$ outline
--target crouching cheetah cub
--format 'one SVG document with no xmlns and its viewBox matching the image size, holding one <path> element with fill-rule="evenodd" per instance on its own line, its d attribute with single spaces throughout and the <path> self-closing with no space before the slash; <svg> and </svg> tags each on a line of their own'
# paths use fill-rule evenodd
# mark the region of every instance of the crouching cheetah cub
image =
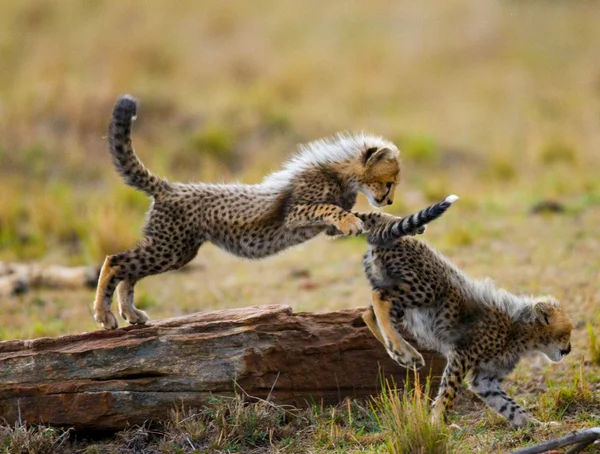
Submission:
<svg viewBox="0 0 600 454">
<path fill-rule="evenodd" d="M 383 343 L 391 357 L 404 367 L 419 367 L 423 365 L 423 359 L 419 352 L 404 340 L 398 330 L 401 325 L 424 347 L 437 351 L 447 357 L 447 363 L 433 408 L 433 420 L 440 421 L 453 402 L 463 379 L 467 378 L 469 386 L 487 405 L 509 421 L 514 426 L 539 423 L 501 389 L 500 384 L 525 354 L 539 351 L 556 363 L 571 351 L 570 336 L 572 325 L 568 316 L 552 296 L 536 297 L 513 294 L 496 287 L 490 279 L 476 280 L 467 276 L 440 254 L 423 242 L 403 236 L 411 231 L 402 227 L 409 217 L 373 232 L 369 238 L 371 245 L 364 258 L 364 269 L 373 289 L 371 308 L 362 316 L 374 335 Z M 439 216 L 447 209 L 455 198 L 449 198 L 423 212 Z M 425 222 L 428 216 L 419 215 Z"/>
<path fill-rule="evenodd" d="M 379 207 L 392 204 L 400 172 L 399 151 L 393 144 L 378 137 L 367 135 L 339 135 L 333 139 L 315 141 L 301 148 L 298 154 L 285 164 L 283 169 L 268 176 L 260 184 L 187 184 L 170 182 L 154 175 L 146 169 L 135 153 L 131 141 L 131 126 L 137 112 L 137 101 L 125 94 L 115 104 L 109 131 L 109 146 L 114 165 L 127 184 L 142 191 L 153 199 L 143 232 L 145 238 L 130 250 L 107 257 L 101 270 L 94 307 L 95 320 L 105 328 L 113 329 L 118 326 L 117 319 L 110 309 L 113 293 L 117 287 L 120 314 L 132 324 L 143 324 L 149 319 L 146 313 L 133 306 L 133 290 L 136 282 L 147 276 L 179 268 L 194 258 L 203 243 L 210 242 L 238 256 L 255 259 L 271 255 L 308 240 L 323 232 L 328 234 L 355 235 L 396 217 L 382 213 L 361 213 L 351 212 L 359 192 L 365 194 L 372 205 Z"/>
</svg>

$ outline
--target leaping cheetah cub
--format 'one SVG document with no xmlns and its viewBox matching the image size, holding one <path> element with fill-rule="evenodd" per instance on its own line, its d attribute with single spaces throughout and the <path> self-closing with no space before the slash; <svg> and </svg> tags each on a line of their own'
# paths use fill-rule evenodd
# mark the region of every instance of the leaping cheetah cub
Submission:
<svg viewBox="0 0 600 454">
<path fill-rule="evenodd" d="M 421 212 L 373 232 L 369 238 L 371 245 L 364 258 L 364 268 L 373 289 L 371 308 L 363 316 L 371 331 L 383 343 L 391 357 L 405 367 L 420 367 L 424 364 L 422 355 L 402 338 L 398 330 L 400 324 L 411 333 L 421 346 L 436 350 L 447 358 L 447 363 L 433 408 L 433 420 L 440 421 L 453 402 L 462 381 L 469 371 L 468 385 L 487 405 L 509 421 L 514 426 L 539 423 L 504 392 L 500 387 L 501 382 L 514 368 L 522 356 L 534 352 L 541 352 L 554 362 L 558 362 L 571 351 L 570 336 L 572 325 L 568 316 L 552 296 L 536 297 L 513 294 L 496 287 L 490 279 L 476 280 L 467 276 L 440 254 L 423 242 L 402 236 L 421 224 L 442 214 L 457 197 L 452 197 Z"/>
<path fill-rule="evenodd" d="M 364 193 L 372 205 L 378 207 L 392 204 L 400 172 L 399 151 L 393 144 L 378 137 L 367 135 L 339 135 L 332 139 L 316 141 L 300 148 L 299 153 L 284 165 L 283 169 L 268 176 L 259 184 L 187 184 L 170 182 L 154 175 L 146 169 L 135 153 L 130 139 L 131 125 L 137 110 L 137 101 L 125 94 L 116 102 L 109 130 L 109 143 L 114 165 L 127 184 L 142 191 L 153 199 L 144 229 L 144 239 L 134 247 L 124 252 L 107 257 L 101 270 L 94 307 L 95 320 L 107 329 L 118 328 L 117 319 L 110 309 L 113 294 L 118 285 L 119 313 L 132 324 L 143 324 L 149 319 L 146 313 L 134 307 L 133 290 L 136 282 L 147 276 L 179 268 L 194 258 L 203 243 L 210 242 L 238 256 L 255 259 L 271 255 L 308 240 L 325 231 L 329 234 L 356 235 L 382 222 L 398 218 L 382 213 L 361 213 L 351 212 L 359 192 Z"/>
</svg>

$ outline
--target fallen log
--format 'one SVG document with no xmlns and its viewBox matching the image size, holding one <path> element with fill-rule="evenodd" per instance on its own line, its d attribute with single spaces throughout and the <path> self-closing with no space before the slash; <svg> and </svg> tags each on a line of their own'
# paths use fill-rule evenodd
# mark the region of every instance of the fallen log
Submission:
<svg viewBox="0 0 600 454">
<path fill-rule="evenodd" d="M 14 263 L 0 262 L 0 296 L 10 296 L 26 292 L 32 288 L 48 288 L 63 289 L 86 288 L 84 287 L 94 288 L 97 283 L 99 272 L 99 267 L 91 266 L 66 267 L 57 265 Z"/>
<path fill-rule="evenodd" d="M 577 431 L 562 437 L 544 442 L 524 448 L 512 452 L 512 454 L 540 454 L 548 452 L 557 448 L 563 448 L 566 446 L 574 445 L 565 454 L 575 454 L 580 452 L 590 445 L 600 440 L 600 427 L 595 427 L 593 428 Z"/>
<path fill-rule="evenodd" d="M 74 266 L 70 267 L 58 265 L 52 265 L 40 263 L 28 263 L 5 262 L 0 261 L 0 297 L 19 295 L 35 288 L 66 289 L 96 288 L 101 266 Z M 176 271 L 181 272 L 195 271 L 204 269 L 205 265 L 202 261 L 195 260 Z"/>
<path fill-rule="evenodd" d="M 306 405 L 315 402 L 329 404 L 339 402 L 348 397 L 364 397 L 377 394 L 381 380 L 380 369 L 401 386 L 408 373 L 388 357 L 383 347 L 363 324 L 361 308 L 327 313 L 293 313 L 289 306 L 269 305 L 209 312 L 151 322 L 144 326 L 131 326 L 111 331 L 98 331 L 52 338 L 0 342 L 0 417 L 11 423 L 23 421 L 92 430 L 119 430 L 129 425 L 164 419 L 174 407 L 202 407 L 215 395 L 231 396 L 240 391 L 257 398 L 267 398 L 278 404 Z M 422 381 L 431 372 L 435 378 L 441 374 L 445 361 L 442 357 L 423 351 L 427 366 L 420 371 Z"/>
</svg>

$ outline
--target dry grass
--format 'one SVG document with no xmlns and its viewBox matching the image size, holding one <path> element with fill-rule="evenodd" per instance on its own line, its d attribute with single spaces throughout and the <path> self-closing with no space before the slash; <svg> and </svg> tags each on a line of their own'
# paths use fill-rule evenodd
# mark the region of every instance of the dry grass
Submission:
<svg viewBox="0 0 600 454">
<path fill-rule="evenodd" d="M 414 374 L 414 381 L 401 392 L 387 382 L 381 389 L 385 390 L 375 399 L 374 407 L 378 422 L 384 434 L 385 444 L 388 451 L 393 454 L 444 454 L 452 452 L 457 448 L 457 444 L 451 439 L 450 429 L 444 424 L 439 424 L 431 422 L 431 404 L 429 383 L 422 389 L 420 385 L 418 374 Z M 411 374 L 407 373 L 407 382 L 410 383 Z"/>
<path fill-rule="evenodd" d="M 4 425 L 0 425 L 0 451 L 4 454 L 60 454 L 69 452 L 68 445 L 70 431 L 41 426 L 30 426 L 21 423 L 14 426 Z"/>
<path fill-rule="evenodd" d="M 41 454 L 50 453 L 123 454 L 252 452 L 256 453 L 369 452 L 381 452 L 388 449 L 394 453 L 448 453 L 457 444 L 447 427 L 429 424 L 428 398 L 420 388 L 402 392 L 387 386 L 381 396 L 371 402 L 347 400 L 338 406 L 325 407 L 318 405 L 305 409 L 276 405 L 268 401 L 248 402 L 242 396 L 214 398 L 210 404 L 200 409 L 174 408 L 168 421 L 151 428 L 147 426 L 135 427 L 119 432 L 109 439 L 99 440 L 84 439 L 76 432 L 39 426 L 31 427 L 21 423 L 13 427 L 0 425 L 0 449 L 6 447 L 6 453 Z"/>
<path fill-rule="evenodd" d="M 98 264 L 106 254 L 123 250 L 136 242 L 148 201 L 121 183 L 111 167 L 104 136 L 112 104 L 120 93 L 131 92 L 143 101 L 133 136 L 139 154 L 152 170 L 175 180 L 257 181 L 293 151 L 295 144 L 343 130 L 369 130 L 397 141 L 404 153 L 404 180 L 392 212 L 406 213 L 453 192 L 462 196 L 459 204 L 427 230 L 426 239 L 473 276 L 491 276 L 509 290 L 557 295 L 574 319 L 573 354 L 562 364 L 550 367 L 533 360 L 522 364 L 511 378 L 511 392 L 541 419 L 562 418 L 562 428 L 514 432 L 476 401 L 464 396 L 452 420 L 464 429 L 451 435 L 464 452 L 504 451 L 580 427 L 598 424 L 598 345 L 592 334 L 599 329 L 600 274 L 600 129 L 597 122 L 600 109 L 600 9 L 595 2 L 520 2 L 491 0 L 420 3 L 328 3 L 309 1 L 243 3 L 183 2 L 174 6 L 161 1 L 89 2 L 36 0 L 0 1 L 0 259 Z M 240 261 L 210 246 L 202 247 L 195 269 L 143 280 L 137 287 L 137 300 L 155 319 L 202 310 L 268 303 L 290 304 L 298 310 L 334 309 L 366 304 L 369 292 L 360 264 L 364 240 L 316 241 L 261 262 Z M 94 292 L 44 291 L 0 300 L 0 338 L 26 338 L 96 329 L 89 311 Z M 322 409 L 328 422 L 311 428 L 314 438 L 289 437 L 289 452 L 384 450 L 383 439 L 364 412 L 343 409 Z M 259 427 L 250 440 L 265 449 L 276 449 L 259 436 L 264 424 L 280 427 L 257 409 L 246 409 Z M 151 433 L 141 430 L 114 441 L 130 449 L 153 442 Z M 229 441 L 246 450 L 252 449 L 240 434 L 251 433 L 246 426 L 235 432 L 229 426 L 218 447 L 223 450 Z M 201 427 L 183 426 L 173 440 L 186 453 L 186 433 L 204 437 Z M 528 214 L 533 206 L 544 201 L 556 202 L 564 209 L 559 213 Z M 354 421 L 368 421 L 361 435 L 346 436 Z M 273 434 L 276 448 L 285 451 L 286 436 Z M 44 428 L 25 428 L 50 443 Z M 111 452 L 106 446 L 84 452 Z M 303 413 L 302 425 L 314 417 Z"/>
</svg>

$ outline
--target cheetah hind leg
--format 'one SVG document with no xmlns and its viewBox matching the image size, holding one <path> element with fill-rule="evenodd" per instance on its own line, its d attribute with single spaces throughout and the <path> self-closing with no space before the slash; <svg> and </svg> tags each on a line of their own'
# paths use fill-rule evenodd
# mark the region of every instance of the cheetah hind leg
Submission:
<svg viewBox="0 0 600 454">
<path fill-rule="evenodd" d="M 96 294 L 96 298 L 94 302 L 94 317 L 97 323 L 101 324 L 106 329 L 115 329 L 119 326 L 117 319 L 110 309 L 114 292 L 119 280 L 117 276 L 117 269 L 111 265 L 112 260 L 112 256 L 108 256 L 105 260 L 100 273 Z"/>
<path fill-rule="evenodd" d="M 365 323 L 374 336 L 385 346 L 386 344 L 378 325 L 377 322 L 374 311 L 372 305 L 361 315 Z"/>
<path fill-rule="evenodd" d="M 123 270 L 121 282 L 117 289 L 120 315 L 131 324 L 145 324 L 149 319 L 147 313 L 136 308 L 134 304 L 134 287 L 137 282 L 145 277 L 180 268 L 191 261 L 196 255 L 204 240 L 186 238 L 181 244 L 174 244 L 164 245 L 152 238 L 147 238 L 135 247 L 116 257 Z"/>
<path fill-rule="evenodd" d="M 96 300 L 94 304 L 94 319 L 106 329 L 114 329 L 118 327 L 117 319 L 110 309 L 114 292 L 119 282 L 124 281 L 118 290 L 120 312 L 130 323 L 143 324 L 148 320 L 148 315 L 133 306 L 133 288 L 135 283 L 144 277 L 161 273 L 180 266 L 188 262 L 187 257 L 180 258 L 169 251 L 157 255 L 154 240 L 147 238 L 137 246 L 119 254 L 107 257 L 100 274 Z M 191 258 L 195 255 L 189 254 Z"/>
<path fill-rule="evenodd" d="M 396 327 L 397 323 L 392 320 L 392 303 L 384 298 L 380 291 L 376 290 L 372 292 L 372 307 L 383 342 L 390 357 L 403 367 L 419 369 L 425 365 L 424 359 L 421 354 L 402 337 Z"/>
<path fill-rule="evenodd" d="M 135 281 L 126 278 L 125 280 L 121 281 L 117 288 L 119 311 L 120 315 L 131 324 L 138 324 L 143 325 L 150 319 L 146 312 L 136 308 L 134 305 L 134 291 Z"/>
</svg>

